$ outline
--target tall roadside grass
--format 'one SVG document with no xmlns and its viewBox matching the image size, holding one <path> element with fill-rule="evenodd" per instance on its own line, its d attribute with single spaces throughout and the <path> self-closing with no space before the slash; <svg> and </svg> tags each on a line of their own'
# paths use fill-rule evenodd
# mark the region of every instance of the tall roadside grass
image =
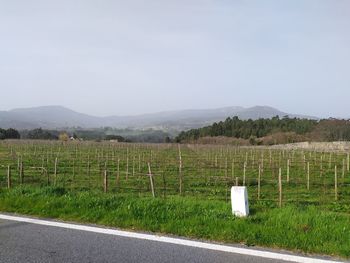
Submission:
<svg viewBox="0 0 350 263">
<path fill-rule="evenodd" d="M 84 191 L 68 191 L 64 188 L 54 187 L 35 188 L 31 187 L 20 187 L 9 190 L 0 190 L 0 211 L 38 216 L 42 217 L 96 224 L 127 229 L 147 231 L 222 242 L 241 243 L 250 246 L 255 245 L 276 248 L 281 248 L 308 253 L 325 254 L 350 258 L 350 214 L 340 212 L 341 208 L 319 210 L 317 206 L 288 205 L 278 209 L 274 204 L 266 202 L 258 202 L 251 204 L 252 215 L 247 218 L 236 218 L 232 216 L 230 204 L 223 201 L 206 200 L 189 197 L 169 197 L 165 199 L 142 197 L 127 195 L 104 194 L 100 192 Z"/>
</svg>

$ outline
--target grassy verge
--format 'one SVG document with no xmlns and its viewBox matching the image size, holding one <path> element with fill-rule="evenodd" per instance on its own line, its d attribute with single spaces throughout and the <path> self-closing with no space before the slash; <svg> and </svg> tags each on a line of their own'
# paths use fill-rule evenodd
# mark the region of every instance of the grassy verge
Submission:
<svg viewBox="0 0 350 263">
<path fill-rule="evenodd" d="M 268 247 L 275 247 L 312 253 L 318 253 L 346 257 L 350 257 L 350 215 L 345 213 L 329 211 L 322 211 L 314 206 L 297 206 L 289 205 L 282 208 L 276 208 L 268 203 L 252 203 L 252 216 L 245 219 L 234 218 L 231 214 L 229 203 L 218 201 L 209 201 L 186 197 L 170 197 L 166 199 L 139 198 L 128 195 L 121 195 L 105 194 L 98 192 L 69 192 L 63 188 L 36 188 L 25 187 L 0 191 L 0 211 L 12 212 L 31 215 L 98 224 L 129 229 L 150 231 L 224 242 L 238 242 L 251 246 L 256 245 Z"/>
</svg>

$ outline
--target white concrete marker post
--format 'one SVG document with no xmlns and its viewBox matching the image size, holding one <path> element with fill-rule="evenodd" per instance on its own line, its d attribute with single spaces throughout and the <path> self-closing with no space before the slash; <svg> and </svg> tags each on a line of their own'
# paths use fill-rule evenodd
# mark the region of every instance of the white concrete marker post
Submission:
<svg viewBox="0 0 350 263">
<path fill-rule="evenodd" d="M 231 189 L 231 197 L 232 211 L 233 215 L 237 216 L 238 217 L 245 217 L 249 215 L 249 208 L 248 199 L 247 188 L 244 186 L 233 186 Z"/>
</svg>

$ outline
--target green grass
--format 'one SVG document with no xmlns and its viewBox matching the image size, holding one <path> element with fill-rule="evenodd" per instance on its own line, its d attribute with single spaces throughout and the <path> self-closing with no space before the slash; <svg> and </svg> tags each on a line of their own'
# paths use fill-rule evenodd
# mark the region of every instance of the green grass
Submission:
<svg viewBox="0 0 350 263">
<path fill-rule="evenodd" d="M 39 187 L 50 185 L 59 186 L 76 191 L 86 189 L 93 191 L 101 191 L 103 187 L 103 174 L 107 171 L 108 191 L 120 194 L 134 194 L 140 196 L 151 196 L 150 181 L 148 175 L 148 164 L 149 162 L 154 179 L 155 196 L 160 197 L 179 195 L 181 190 L 183 196 L 224 201 L 229 199 L 229 190 L 232 185 L 245 183 L 248 188 L 249 197 L 251 201 L 258 201 L 258 183 L 259 165 L 261 168 L 261 190 L 260 200 L 279 202 L 278 176 L 281 167 L 283 191 L 282 198 L 284 204 L 307 204 L 325 207 L 333 204 L 336 197 L 339 206 L 349 205 L 350 195 L 350 168 L 348 171 L 348 160 L 350 166 L 350 159 L 347 152 L 320 152 L 296 150 L 271 149 L 258 147 L 252 148 L 242 148 L 229 146 L 193 145 L 181 145 L 182 168 L 181 176 L 179 170 L 179 149 L 177 145 L 157 144 L 115 144 L 86 142 L 78 143 L 71 142 L 67 143 L 40 141 L 13 140 L 15 141 L 0 141 L 0 188 L 7 188 L 7 168 L 10 164 L 12 186 L 16 187 L 22 184 Z M 335 190 L 335 166 L 337 166 L 337 197 Z M 23 180 L 21 180 L 20 162 L 23 164 Z M 290 176 L 288 182 L 287 177 L 288 169 Z M 310 166 L 308 182 L 308 170 Z M 350 214 L 350 208 L 346 211 Z"/>
<path fill-rule="evenodd" d="M 161 198 L 140 197 L 124 194 L 105 194 L 98 191 L 70 191 L 61 187 L 46 187 L 40 188 L 28 187 L 19 187 L 9 190 L 0 190 L 0 211 L 31 215 L 80 222 L 97 224 L 127 229 L 142 230 L 209 240 L 226 242 L 241 243 L 251 246 L 257 245 L 266 247 L 281 248 L 310 253 L 325 254 L 350 258 L 350 215 L 341 211 L 347 211 L 348 207 L 343 208 L 337 204 L 321 211 L 317 206 L 308 205 L 304 206 L 300 204 L 296 205 L 289 204 L 281 208 L 277 208 L 275 202 L 253 202 L 251 206 L 252 215 L 244 219 L 232 217 L 230 203 L 223 201 L 198 199 L 194 197 L 188 197 L 170 196 L 165 199 Z"/>
<path fill-rule="evenodd" d="M 209 240 L 288 249 L 291 250 L 339 256 L 350 258 L 350 168 L 350 159 L 347 152 L 323 152 L 259 148 L 245 148 L 222 146 L 181 145 L 182 174 L 180 182 L 179 163 L 179 149 L 177 145 L 155 144 L 115 144 L 86 142 L 82 143 L 67 143 L 35 141 L 0 141 L 0 211 L 12 212 L 79 222 L 94 223 L 109 226 L 177 235 Z M 245 177 L 252 213 L 247 219 L 234 218 L 230 212 L 229 189 L 237 181 L 241 186 Z M 278 179 L 279 167 L 282 171 L 282 208 L 277 207 L 279 202 Z M 151 166 L 156 198 L 151 198 L 151 191 L 148 173 L 148 162 Z M 10 164 L 12 190 L 4 190 L 7 186 L 7 168 Z M 108 194 L 102 193 L 105 171 L 108 176 Z M 259 165 L 262 166 L 260 200 L 258 196 L 258 184 Z M 23 163 L 23 180 L 19 163 Z M 290 173 L 290 181 L 286 180 L 288 169 Z M 56 157 L 58 162 L 55 176 L 55 163 Z M 337 180 L 335 180 L 335 166 L 337 166 Z M 309 177 L 309 189 L 306 188 Z"/>
</svg>

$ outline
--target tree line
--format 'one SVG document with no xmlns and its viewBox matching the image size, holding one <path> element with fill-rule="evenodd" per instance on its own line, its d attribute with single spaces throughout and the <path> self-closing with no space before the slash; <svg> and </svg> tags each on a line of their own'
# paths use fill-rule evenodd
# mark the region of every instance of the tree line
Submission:
<svg viewBox="0 0 350 263">
<path fill-rule="evenodd" d="M 277 116 L 270 119 L 246 120 L 241 120 L 236 116 L 222 121 L 216 122 L 212 125 L 197 129 L 193 129 L 181 132 L 175 139 L 178 142 L 185 142 L 194 141 L 202 137 L 212 137 L 221 136 L 254 140 L 256 138 L 261 138 L 270 135 L 280 133 L 293 133 L 297 135 L 306 135 L 302 138 L 306 138 L 309 140 L 329 141 L 344 140 L 350 140 L 350 121 L 348 120 L 329 119 L 320 121 L 316 120 L 293 118 L 289 118 L 288 116 L 281 118 Z"/>
<path fill-rule="evenodd" d="M 0 129 L 0 140 L 5 139 L 19 139 L 42 140 L 59 140 L 63 141 L 72 140 L 86 140 L 101 141 L 105 140 L 109 141 L 128 142 L 144 142 L 155 143 L 170 142 L 170 138 L 168 133 L 162 131 L 154 130 L 143 130 L 141 131 L 125 129 L 119 130 L 106 127 L 105 128 L 85 129 L 76 129 L 56 130 L 51 130 L 39 128 L 34 129 L 30 130 L 24 130 L 18 131 L 14 129 L 7 129 L 9 130 Z"/>
<path fill-rule="evenodd" d="M 251 144 L 265 144 L 288 143 L 302 141 L 350 141 L 350 120 L 332 119 L 314 120 L 285 117 L 281 118 L 277 116 L 270 119 L 246 120 L 241 120 L 236 116 L 228 118 L 224 121 L 216 122 L 211 125 L 202 128 L 183 131 L 174 139 L 166 132 L 154 130 L 139 131 L 133 130 L 120 130 L 109 128 L 99 128 L 87 130 L 79 129 L 65 131 L 53 130 L 46 130 L 41 128 L 30 130 L 25 130 L 19 131 L 15 129 L 0 129 L 0 140 L 7 139 L 30 139 L 53 140 L 67 140 L 70 138 L 88 140 L 116 140 L 120 142 L 154 142 L 158 143 L 167 142 L 190 142 L 195 141 L 203 137 L 210 137 L 235 138 L 245 140 Z"/>
<path fill-rule="evenodd" d="M 7 139 L 20 139 L 20 133 L 16 130 L 11 128 L 7 129 L 1 129 L 0 127 L 0 140 Z"/>
<path fill-rule="evenodd" d="M 212 125 L 197 129 L 192 129 L 188 131 L 181 132 L 176 139 L 177 141 L 190 140 L 195 140 L 201 137 L 210 136 L 212 137 L 217 136 L 222 136 L 239 138 L 248 139 L 253 136 L 257 138 L 263 137 L 274 132 L 294 132 L 298 134 L 304 134 L 311 131 L 318 123 L 316 120 L 292 118 L 286 117 L 281 119 L 277 116 L 270 119 L 262 119 L 254 120 L 250 119 L 246 120 L 241 120 L 236 116 L 231 118 L 229 117 L 224 121 L 216 122 Z"/>
</svg>

